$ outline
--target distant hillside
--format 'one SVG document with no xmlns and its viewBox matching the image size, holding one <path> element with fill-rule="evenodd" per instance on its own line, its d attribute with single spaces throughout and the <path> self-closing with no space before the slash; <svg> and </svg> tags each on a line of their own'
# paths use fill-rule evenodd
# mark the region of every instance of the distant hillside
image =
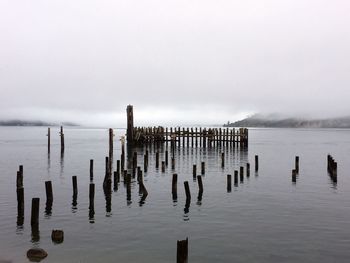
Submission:
<svg viewBox="0 0 350 263">
<path fill-rule="evenodd" d="M 276 118 L 266 117 L 258 115 L 254 115 L 245 119 L 232 123 L 225 124 L 224 127 L 255 127 L 278 128 L 350 128 L 350 117 L 335 118 L 307 120 L 308 119 L 288 118 Z"/>
<path fill-rule="evenodd" d="M 47 126 L 59 126 L 59 124 L 51 123 L 40 121 L 33 121 L 15 120 L 8 120 L 4 121 L 0 121 L 0 126 Z M 65 126 L 80 126 L 78 125 L 73 123 L 67 122 L 65 122 L 61 124 Z"/>
</svg>

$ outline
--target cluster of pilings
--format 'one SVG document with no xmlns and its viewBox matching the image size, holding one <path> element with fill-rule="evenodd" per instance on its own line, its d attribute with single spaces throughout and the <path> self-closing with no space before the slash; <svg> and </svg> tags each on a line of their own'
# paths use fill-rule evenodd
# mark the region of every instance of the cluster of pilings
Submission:
<svg viewBox="0 0 350 263">
<path fill-rule="evenodd" d="M 246 128 L 231 129 L 227 128 L 221 128 L 183 127 L 163 127 L 159 126 L 151 127 L 134 127 L 133 106 L 129 105 L 127 108 L 127 138 L 128 144 L 137 145 L 141 145 L 151 143 L 166 143 L 171 142 L 171 144 L 175 146 L 200 147 L 206 148 L 207 147 L 212 147 L 216 145 L 238 145 L 242 147 L 248 147 L 248 129 Z"/>
</svg>

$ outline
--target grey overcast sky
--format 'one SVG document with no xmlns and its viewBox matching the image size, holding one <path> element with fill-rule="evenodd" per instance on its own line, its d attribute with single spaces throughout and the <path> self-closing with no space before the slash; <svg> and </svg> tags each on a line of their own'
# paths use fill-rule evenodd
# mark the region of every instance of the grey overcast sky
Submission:
<svg viewBox="0 0 350 263">
<path fill-rule="evenodd" d="M 125 109 L 127 104 L 134 104 L 136 124 L 210 124 L 236 120 L 253 113 L 275 113 L 289 115 L 315 117 L 326 117 L 350 115 L 350 1 L 346 0 L 185 0 L 21 0 L 0 0 L 0 119 L 18 118 L 60 121 L 74 121 L 88 125 L 125 126 Z"/>
</svg>

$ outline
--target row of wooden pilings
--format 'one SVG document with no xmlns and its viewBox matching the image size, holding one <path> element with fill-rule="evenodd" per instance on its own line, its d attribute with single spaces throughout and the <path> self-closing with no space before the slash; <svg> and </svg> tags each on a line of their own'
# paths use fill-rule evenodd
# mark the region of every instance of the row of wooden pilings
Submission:
<svg viewBox="0 0 350 263">
<path fill-rule="evenodd" d="M 162 127 L 133 127 L 133 143 L 136 144 L 159 143 L 166 143 L 170 142 L 176 146 L 198 147 L 204 147 L 202 148 L 211 147 L 217 145 L 233 145 L 237 144 L 244 147 L 248 146 L 248 129 L 246 128 L 229 129 L 229 128 L 224 129 L 220 128 L 207 128 L 197 127 L 193 128 L 175 127 L 166 128 Z"/>
</svg>

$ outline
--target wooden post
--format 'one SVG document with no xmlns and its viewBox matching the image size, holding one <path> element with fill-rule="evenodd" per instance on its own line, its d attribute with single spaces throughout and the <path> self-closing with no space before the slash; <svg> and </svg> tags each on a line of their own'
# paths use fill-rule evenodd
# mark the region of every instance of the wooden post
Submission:
<svg viewBox="0 0 350 263">
<path fill-rule="evenodd" d="M 186 196 L 186 203 L 187 201 L 190 202 L 191 198 L 190 190 L 188 181 L 186 181 L 185 180 L 184 185 Z"/>
<path fill-rule="evenodd" d="M 259 162 L 258 155 L 255 155 L 255 171 L 257 172 L 259 169 Z"/>
<path fill-rule="evenodd" d="M 175 159 L 173 156 L 171 159 L 171 164 L 172 170 L 175 170 Z"/>
<path fill-rule="evenodd" d="M 32 198 L 31 216 L 31 225 L 34 226 L 38 226 L 39 222 L 39 210 L 40 198 Z"/>
<path fill-rule="evenodd" d="M 161 170 L 163 174 L 165 171 L 165 161 L 162 161 L 162 167 Z"/>
<path fill-rule="evenodd" d="M 203 193 L 203 189 L 202 176 L 197 176 L 197 178 L 199 190 L 200 193 Z"/>
<path fill-rule="evenodd" d="M 224 168 L 225 164 L 225 156 L 224 152 L 222 152 L 221 157 L 221 167 Z M 220 143 L 221 145 L 221 140 Z"/>
<path fill-rule="evenodd" d="M 109 155 L 110 159 L 112 159 L 113 153 L 113 130 L 111 127 L 109 130 Z"/>
<path fill-rule="evenodd" d="M 187 240 L 178 240 L 177 243 L 177 263 L 187 263 L 188 261 L 188 238 L 185 239 Z"/>
<path fill-rule="evenodd" d="M 133 169 L 137 167 L 137 152 L 134 152 L 133 155 L 133 166 L 132 167 Z"/>
<path fill-rule="evenodd" d="M 240 166 L 240 182 L 243 182 L 244 180 L 244 167 Z"/>
<path fill-rule="evenodd" d="M 246 171 L 247 177 L 250 177 L 250 163 L 247 163 L 246 166 Z"/>
<path fill-rule="evenodd" d="M 232 181 L 231 174 L 227 174 L 227 192 L 231 192 L 232 186 Z"/>
<path fill-rule="evenodd" d="M 238 186 L 238 170 L 235 170 L 234 173 L 234 185 L 237 186 Z"/>
<path fill-rule="evenodd" d="M 205 162 L 201 162 L 201 175 L 204 175 L 205 173 Z"/>
<path fill-rule="evenodd" d="M 147 161 L 147 155 L 144 155 L 144 171 L 146 174 L 148 166 Z"/>
<path fill-rule="evenodd" d="M 295 170 L 298 175 L 299 172 L 299 156 L 295 156 Z"/>
<path fill-rule="evenodd" d="M 89 188 L 89 219 L 92 220 L 93 220 L 95 212 L 94 209 L 94 203 L 95 189 L 95 185 L 94 183 L 90 183 Z M 89 221 L 92 222 L 94 221 Z"/>
<path fill-rule="evenodd" d="M 119 178 L 120 178 L 121 169 L 120 168 L 120 160 L 117 160 L 116 171 Z"/>
<path fill-rule="evenodd" d="M 194 164 L 193 167 L 193 178 L 195 181 L 196 177 L 196 173 L 197 175 L 196 168 L 196 164 Z"/>
<path fill-rule="evenodd" d="M 127 196 L 127 201 L 131 201 L 131 175 L 129 174 L 127 174 L 126 180 Z"/>
<path fill-rule="evenodd" d="M 47 204 L 48 202 L 52 202 L 53 200 L 52 184 L 52 182 L 50 181 L 45 181 L 46 198 L 46 200 Z"/>
<path fill-rule="evenodd" d="M 129 145 L 132 145 L 134 140 L 134 129 L 133 112 L 133 107 L 132 105 L 128 105 L 126 110 L 127 114 L 127 141 Z"/>
<path fill-rule="evenodd" d="M 297 173 L 295 169 L 293 169 L 292 172 L 292 182 L 295 183 L 296 183 L 296 179 Z"/>
<path fill-rule="evenodd" d="M 61 154 L 64 153 L 65 145 L 64 139 L 63 126 L 61 126 L 60 129 L 61 146 Z"/>
<path fill-rule="evenodd" d="M 48 142 L 48 153 L 50 153 L 50 143 L 51 139 L 49 138 L 51 138 L 50 133 L 50 128 L 48 128 L 48 134 L 47 132 Z"/>
<path fill-rule="evenodd" d="M 177 199 L 177 179 L 178 175 L 177 174 L 173 174 L 172 181 L 172 191 L 173 201 L 176 201 Z"/>
<path fill-rule="evenodd" d="M 156 168 L 159 168 L 159 153 L 157 150 L 156 155 Z"/>
<path fill-rule="evenodd" d="M 90 159 L 90 181 L 93 181 L 93 166 L 94 160 L 92 159 Z"/>
<path fill-rule="evenodd" d="M 198 133 L 197 135 L 198 131 L 197 126 L 195 129 L 195 145 L 197 149 L 198 145 L 198 139 L 197 141 L 198 138 L 197 137 Z"/>
<path fill-rule="evenodd" d="M 73 191 L 73 195 L 77 195 L 78 193 L 77 180 L 77 176 L 72 176 Z"/>
<path fill-rule="evenodd" d="M 165 165 L 168 166 L 168 152 L 166 149 L 165 154 Z"/>
</svg>

